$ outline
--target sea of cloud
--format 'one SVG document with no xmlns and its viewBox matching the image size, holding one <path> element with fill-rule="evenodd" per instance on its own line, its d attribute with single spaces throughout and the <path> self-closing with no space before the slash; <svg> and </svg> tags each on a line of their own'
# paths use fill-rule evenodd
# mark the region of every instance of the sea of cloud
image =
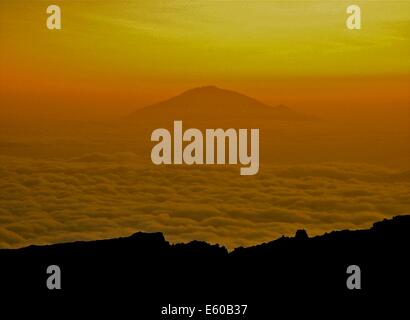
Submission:
<svg viewBox="0 0 410 320">
<path fill-rule="evenodd" d="M 329 163 L 310 165 L 264 165 L 257 176 L 239 176 L 237 168 L 226 166 L 209 166 L 203 167 L 142 165 L 133 153 L 103 154 L 96 153 L 66 160 L 32 159 L 0 156 L 0 248 L 12 248 L 35 244 L 45 244 L 80 240 L 101 239 L 129 235 L 138 231 L 162 231 L 170 242 L 184 242 L 196 239 L 224 245 L 230 248 L 250 245 L 274 239 L 282 235 L 292 235 L 297 229 L 305 228 L 311 236 L 333 230 L 365 228 L 380 219 L 410 212 L 410 171 L 391 169 L 363 164 Z"/>
</svg>

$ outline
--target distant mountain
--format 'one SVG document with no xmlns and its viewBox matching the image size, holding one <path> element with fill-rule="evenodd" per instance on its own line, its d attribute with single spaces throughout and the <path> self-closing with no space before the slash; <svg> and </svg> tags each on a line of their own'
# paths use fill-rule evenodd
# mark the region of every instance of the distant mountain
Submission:
<svg viewBox="0 0 410 320">
<path fill-rule="evenodd" d="M 32 246 L 15 250 L 0 250 L 0 281 L 3 294 L 2 303 L 6 307 L 10 301 L 18 301 L 24 305 L 29 301 L 47 305 L 51 303 L 63 310 L 82 313 L 103 314 L 110 308 L 118 314 L 131 312 L 136 319 L 168 319 L 160 316 L 162 306 L 175 305 L 195 305 L 205 311 L 205 304 L 247 304 L 249 311 L 242 319 L 273 319 L 278 312 L 310 314 L 318 315 L 325 306 L 336 304 L 335 310 L 344 311 L 350 314 L 358 305 L 367 313 L 374 305 L 374 298 L 382 299 L 385 305 L 389 299 L 397 299 L 408 291 L 410 284 L 410 262 L 408 258 L 410 239 L 410 214 L 375 223 L 370 230 L 337 231 L 310 238 L 305 231 L 298 231 L 295 237 L 283 237 L 271 242 L 248 248 L 239 248 L 230 253 L 223 247 L 196 241 L 185 244 L 169 244 L 161 233 L 137 233 L 129 237 L 107 240 L 69 243 L 43 246 Z M 62 290 L 48 290 L 46 286 L 47 275 L 46 270 L 48 265 L 58 265 L 61 270 Z M 360 290 L 349 290 L 346 286 L 349 265 L 360 266 L 361 281 Z M 204 319 L 203 313 L 198 313 L 193 319 Z M 393 309 L 406 308 L 397 302 Z M 170 319 L 185 319 L 185 317 L 171 317 Z"/>
<path fill-rule="evenodd" d="M 205 86 L 196 88 L 186 91 L 181 94 L 164 101 L 145 107 L 134 112 L 127 118 L 130 120 L 137 120 L 152 121 L 165 119 L 169 121 L 175 120 L 196 121 L 224 121 L 228 120 L 235 121 L 242 121 L 259 120 L 263 121 L 270 120 L 302 120 L 313 119 L 311 117 L 298 113 L 285 106 L 281 105 L 276 107 L 269 106 L 255 99 L 234 91 L 222 89 L 215 86 Z"/>
</svg>

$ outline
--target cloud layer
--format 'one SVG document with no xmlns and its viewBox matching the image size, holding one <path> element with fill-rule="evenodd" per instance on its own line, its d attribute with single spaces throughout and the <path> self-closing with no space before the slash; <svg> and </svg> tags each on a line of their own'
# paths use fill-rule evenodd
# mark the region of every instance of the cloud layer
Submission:
<svg viewBox="0 0 410 320">
<path fill-rule="evenodd" d="M 140 164 L 132 153 L 110 155 L 92 154 L 66 161 L 56 160 L 34 160 L 5 157 L 0 157 L 0 248 L 20 247 L 31 244 L 41 244 L 80 240 L 108 238 L 127 235 L 140 230 L 148 232 L 163 231 L 170 242 L 189 241 L 195 239 L 221 243 L 230 248 L 271 240 L 283 234 L 290 235 L 300 228 L 306 228 L 310 234 L 317 234 L 336 229 L 369 227 L 374 221 L 387 217 L 410 212 L 410 172 L 365 165 L 335 163 L 315 165 L 263 166 L 259 175 L 252 177 L 239 176 L 238 168 L 226 167 L 160 167 Z"/>
</svg>

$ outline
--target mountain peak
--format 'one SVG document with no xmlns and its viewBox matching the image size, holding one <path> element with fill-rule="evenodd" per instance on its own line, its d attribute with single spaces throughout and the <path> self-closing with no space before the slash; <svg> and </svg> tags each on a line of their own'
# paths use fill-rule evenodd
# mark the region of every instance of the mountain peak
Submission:
<svg viewBox="0 0 410 320">
<path fill-rule="evenodd" d="M 308 120 L 306 116 L 298 113 L 283 105 L 275 107 L 270 106 L 254 98 L 238 92 L 221 88 L 214 85 L 207 85 L 190 89 L 168 99 L 135 111 L 128 119 L 134 119 L 148 125 L 152 123 L 164 125 L 175 119 L 187 121 L 192 125 L 199 125 L 202 123 L 208 126 L 231 126 L 250 125 L 260 125 L 264 123 L 269 123 L 273 120 Z"/>
<path fill-rule="evenodd" d="M 249 121 L 249 119 L 260 119 L 264 120 L 271 119 L 290 119 L 295 117 L 296 113 L 285 107 L 272 107 L 261 102 L 256 99 L 235 91 L 223 89 L 213 85 L 207 85 L 190 89 L 185 91 L 180 94 L 163 101 L 138 110 L 131 115 L 132 118 L 145 119 L 166 119 L 164 120 L 174 119 L 200 121 L 207 121 L 214 120 L 219 121 L 228 119 L 238 121 Z"/>
<path fill-rule="evenodd" d="M 235 91 L 225 89 L 218 87 L 214 85 L 205 85 L 207 86 L 202 86 L 189 89 L 180 94 L 175 97 L 169 100 L 180 97 L 189 97 L 191 98 L 200 97 L 208 99 L 232 99 L 237 98 L 235 99 L 251 100 L 254 102 L 261 103 L 258 101 L 250 97 Z"/>
<path fill-rule="evenodd" d="M 218 87 L 215 85 L 204 85 L 206 86 L 201 86 L 186 90 L 181 94 L 195 92 L 199 92 L 204 91 L 202 92 L 208 91 L 206 92 L 213 91 L 220 91 L 218 90 L 224 91 L 228 91 L 223 89 L 222 89 Z"/>
</svg>

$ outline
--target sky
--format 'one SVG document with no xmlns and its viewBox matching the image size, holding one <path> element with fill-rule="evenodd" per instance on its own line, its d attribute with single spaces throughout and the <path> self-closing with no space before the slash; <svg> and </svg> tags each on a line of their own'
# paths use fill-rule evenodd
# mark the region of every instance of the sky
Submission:
<svg viewBox="0 0 410 320">
<path fill-rule="evenodd" d="M 410 1 L 353 1 L 362 8 L 362 30 L 347 30 L 346 25 L 348 1 L 226 1 L 184 0 L 86 1 L 0 0 L 0 248 L 14 248 L 29 245 L 127 236 L 137 231 L 162 232 L 172 242 L 203 240 L 232 248 L 260 243 L 284 235 L 293 235 L 300 227 L 315 235 L 334 230 L 369 228 L 375 221 L 410 212 L 409 192 L 410 178 Z M 150 162 L 150 133 L 144 131 L 145 120 L 127 122 L 123 117 L 140 108 L 177 95 L 186 90 L 205 85 L 213 85 L 247 95 L 271 106 L 284 105 L 297 114 L 309 115 L 314 121 L 286 121 L 264 118 L 260 133 L 261 165 L 258 175 L 247 177 L 239 176 L 237 168 L 184 166 L 158 167 Z M 47 6 L 51 4 L 59 4 L 62 16 L 62 30 L 46 29 Z M 228 116 L 215 119 L 222 128 Z M 201 104 L 205 111 L 221 107 Z"/>
<path fill-rule="evenodd" d="M 363 106 L 392 104 L 403 107 L 410 101 L 408 90 L 410 82 L 410 1 L 356 1 L 362 12 L 362 30 L 348 30 L 345 25 L 347 16 L 346 9 L 350 2 L 342 1 L 90 1 L 56 1 L 62 11 L 62 30 L 46 29 L 46 11 L 49 1 L 6 1 L 0 3 L 2 49 L 0 53 L 2 116 L 33 117 L 41 115 L 97 118 L 128 113 L 136 108 L 164 99 L 196 86 L 211 84 L 249 94 L 271 104 L 288 104 L 307 108 L 330 109 L 330 105 L 355 104 Z"/>
</svg>

